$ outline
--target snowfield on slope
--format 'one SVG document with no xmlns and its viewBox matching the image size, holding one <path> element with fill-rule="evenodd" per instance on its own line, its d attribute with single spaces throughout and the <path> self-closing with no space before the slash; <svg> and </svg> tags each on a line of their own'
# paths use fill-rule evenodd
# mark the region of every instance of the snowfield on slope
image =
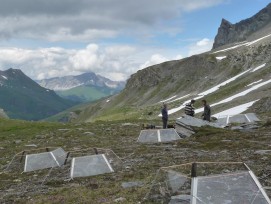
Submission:
<svg viewBox="0 0 271 204">
<path fill-rule="evenodd" d="M 268 84 L 271 83 L 271 78 L 270 80 L 263 82 L 259 84 L 255 85 L 252 87 L 246 90 L 232 96 L 218 102 L 210 105 L 212 107 L 222 104 L 227 103 L 239 97 L 244 96 L 253 91 L 258 89 L 263 86 Z M 195 112 L 196 113 L 204 112 L 202 111 L 205 109 L 201 108 L 200 109 L 196 109 Z"/>
<path fill-rule="evenodd" d="M 205 96 L 214 92 L 218 90 L 222 87 L 230 83 L 231 82 L 235 81 L 236 79 L 249 72 L 250 71 L 252 70 L 250 69 L 248 70 L 247 70 L 227 80 L 211 88 L 210 89 L 199 94 L 197 95 L 201 96 Z"/>
<path fill-rule="evenodd" d="M 235 115 L 240 114 L 247 110 L 250 107 L 256 102 L 259 100 L 256 100 L 254 101 L 243 104 L 234 107 L 218 113 L 214 114 L 213 116 L 217 118 L 219 117 L 231 115 Z"/>
<path fill-rule="evenodd" d="M 211 53 L 214 54 L 219 53 L 231 50 L 244 46 L 250 46 L 258 42 L 267 38 L 271 36 L 271 34 L 270 34 L 268 35 L 267 35 L 258 39 L 254 40 L 255 41 L 245 42 L 241 42 L 241 43 L 231 47 L 224 49 L 213 52 Z"/>
<path fill-rule="evenodd" d="M 4 79 L 8 80 L 8 78 L 6 76 L 2 75 L 1 75 Z"/>
<path fill-rule="evenodd" d="M 172 102 L 178 101 L 187 97 L 191 95 L 192 94 L 188 94 L 188 95 L 183 96 L 173 100 L 166 102 L 169 104 L 170 103 L 174 103 Z"/>
<path fill-rule="evenodd" d="M 255 68 L 251 68 L 219 84 L 201 93 L 197 94 L 197 97 L 194 98 L 194 100 L 197 100 L 202 98 L 208 95 L 217 91 L 222 87 L 236 80 L 247 73 L 252 73 L 257 71 L 265 67 L 266 65 L 266 63 Z M 260 87 L 264 85 L 266 84 L 264 83 L 270 83 L 269 81 L 258 84 L 249 89 L 242 92 L 233 96 L 223 100 L 218 103 L 213 104 L 213 106 L 215 105 L 219 105 L 219 104 L 228 102 L 238 97 L 243 96 L 252 91 L 256 89 L 257 89 L 258 85 Z M 186 104 L 190 102 L 190 100 L 187 100 L 180 106 L 169 110 L 168 113 L 170 115 L 177 112 L 181 110 L 185 107 Z M 177 97 L 175 96 L 170 98 L 163 101 L 161 102 L 166 102 L 170 103 L 175 101 L 180 100 L 190 95 L 190 94 L 170 101 L 171 99 Z M 254 84 L 256 84 L 256 82 L 253 83 L 248 85 L 252 86 Z M 160 117 L 163 115 L 159 114 L 158 116 Z M 195 110 L 202 112 L 201 109 L 199 110 Z M 262 81 L 259 80 L 257 83 Z"/>
<path fill-rule="evenodd" d="M 260 82 L 264 80 L 262 79 L 259 80 L 247 85 L 246 87 L 252 86 L 252 85 L 260 83 Z"/>
<path fill-rule="evenodd" d="M 254 72 L 265 67 L 266 66 L 266 62 L 265 64 L 263 64 L 253 69 L 251 72 Z"/>
<path fill-rule="evenodd" d="M 220 61 L 228 57 L 226 56 L 217 56 L 216 59 Z"/>
<path fill-rule="evenodd" d="M 161 101 L 158 103 L 163 103 L 171 100 L 177 97 L 177 95 L 174 96 L 169 98 Z"/>
</svg>

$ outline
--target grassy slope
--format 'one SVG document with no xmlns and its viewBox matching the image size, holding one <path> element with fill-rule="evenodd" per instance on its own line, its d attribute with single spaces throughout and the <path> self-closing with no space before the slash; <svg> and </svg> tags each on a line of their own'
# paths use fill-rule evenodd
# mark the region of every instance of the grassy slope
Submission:
<svg viewBox="0 0 271 204">
<path fill-rule="evenodd" d="M 62 170 L 53 170 L 43 186 L 40 185 L 48 173 L 48 170 L 33 173 L 21 174 L 22 170 L 23 164 L 19 165 L 12 171 L 5 173 L 0 173 L 0 189 L 5 190 L 0 192 L 0 198 L 4 196 L 2 201 L 9 203 L 103 203 L 112 203 L 115 198 L 123 197 L 127 199 L 124 203 L 136 203 L 142 200 L 148 191 L 157 171 L 159 167 L 175 165 L 195 161 L 227 161 L 242 161 L 247 163 L 260 179 L 261 183 L 265 186 L 271 186 L 271 178 L 265 176 L 270 174 L 271 164 L 270 165 L 271 154 L 261 155 L 253 153 L 257 150 L 267 149 L 271 150 L 270 143 L 270 134 L 271 128 L 268 122 L 269 126 L 262 127 L 254 132 L 240 132 L 208 128 L 198 129 L 197 134 L 192 137 L 173 144 L 143 145 L 136 143 L 140 130 L 140 126 L 124 126 L 121 124 L 128 122 L 140 125 L 143 121 L 100 122 L 85 124 L 68 124 L 37 122 L 28 122 L 12 120 L 0 120 L 0 151 L 1 155 L 0 166 L 2 170 L 12 158 L 14 154 L 26 149 L 31 150 L 31 148 L 27 148 L 23 145 L 35 143 L 43 152 L 46 147 L 52 147 L 61 146 L 67 151 L 71 151 L 73 156 L 78 155 L 73 151 L 93 147 L 110 148 L 123 159 L 125 165 L 129 165 L 131 168 L 124 168 L 116 173 L 86 178 L 75 179 L 69 182 L 64 180 L 70 170 L 66 168 Z M 121 188 L 121 182 L 142 180 L 145 184 L 142 188 L 126 189 Z M 83 133 L 91 131 L 96 134 L 93 136 L 89 136 Z M 13 143 L 16 139 L 23 141 L 18 144 Z M 84 154 L 93 154 L 91 150 Z M 160 120 L 153 123 L 159 124 Z M 14 170 L 20 166 L 21 169 Z M 58 129 L 68 129 L 65 131 Z"/>
<path fill-rule="evenodd" d="M 108 88 L 104 88 L 92 86 L 80 86 L 64 91 L 57 91 L 57 94 L 64 98 L 70 99 L 72 100 L 85 102 L 88 101 L 94 101 L 99 99 L 113 94 L 117 92 L 116 91 L 112 89 Z"/>
<path fill-rule="evenodd" d="M 118 120 L 122 118 L 128 118 L 132 119 L 140 117 L 141 119 L 156 118 L 160 111 L 161 104 L 157 103 L 175 95 L 182 96 L 186 95 L 190 93 L 192 95 L 204 91 L 244 71 L 244 67 L 251 68 L 261 65 L 266 59 L 256 62 L 250 59 L 252 64 L 248 65 L 246 59 L 252 56 L 250 49 L 244 48 L 244 54 L 240 54 L 238 50 L 216 54 L 207 53 L 193 59 L 186 59 L 183 61 L 174 61 L 161 64 L 153 67 L 147 68 L 146 73 L 142 73 L 143 71 L 137 73 L 137 80 L 134 76 L 135 83 L 147 74 L 154 77 L 156 73 L 160 73 L 164 69 L 175 74 L 171 76 L 162 78 L 160 83 L 154 86 L 148 87 L 143 85 L 138 88 L 128 87 L 116 97 L 110 104 L 105 106 L 102 102 L 85 109 L 80 116 L 79 121 L 108 120 Z M 205 97 L 210 104 L 215 103 L 240 92 L 250 88 L 245 86 L 260 79 L 268 80 L 271 67 L 267 62 L 266 67 L 253 73 L 248 73 L 234 81 L 222 87 L 217 91 Z M 219 105 L 213 108 L 213 114 L 244 103 L 259 99 L 270 94 L 271 86 L 270 84 L 250 93 L 243 97 L 238 98 L 229 103 Z M 192 63 L 197 61 L 209 63 L 207 67 L 212 63 L 213 69 L 206 68 L 206 73 L 195 73 L 195 78 L 190 79 L 188 74 L 188 81 L 181 78 L 174 79 L 175 75 L 182 70 L 189 72 L 186 67 Z M 270 46 L 260 46 L 255 50 L 251 50 L 256 53 L 270 53 Z M 190 98 L 186 98 L 169 104 L 169 109 L 177 107 Z M 227 55 L 229 57 L 221 61 L 217 61 L 215 56 Z M 183 114 L 182 110 L 171 116 L 175 118 Z M 196 108 L 200 107 L 201 103 L 197 103 Z M 205 78 L 206 74 L 210 74 L 207 80 Z M 152 118 L 148 113 L 152 112 Z M 146 101 L 142 103 L 143 98 Z"/>
</svg>

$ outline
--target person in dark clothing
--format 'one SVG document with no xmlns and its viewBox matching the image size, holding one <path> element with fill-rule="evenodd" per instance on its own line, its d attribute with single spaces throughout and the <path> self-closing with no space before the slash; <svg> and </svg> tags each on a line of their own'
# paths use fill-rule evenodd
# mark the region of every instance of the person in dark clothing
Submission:
<svg viewBox="0 0 271 204">
<path fill-rule="evenodd" d="M 211 119 L 211 107 L 208 105 L 206 100 L 202 100 L 202 101 L 204 108 L 204 113 L 202 114 L 203 120 L 209 121 L 210 123 Z"/>
<path fill-rule="evenodd" d="M 168 115 L 167 104 L 163 104 L 163 107 L 161 111 L 162 115 L 163 129 L 166 129 L 167 128 L 168 120 Z"/>
<path fill-rule="evenodd" d="M 194 109 L 195 111 L 194 104 L 196 101 L 195 100 L 191 100 L 191 102 L 185 105 L 185 114 L 190 116 L 194 117 L 195 112 Z"/>
</svg>

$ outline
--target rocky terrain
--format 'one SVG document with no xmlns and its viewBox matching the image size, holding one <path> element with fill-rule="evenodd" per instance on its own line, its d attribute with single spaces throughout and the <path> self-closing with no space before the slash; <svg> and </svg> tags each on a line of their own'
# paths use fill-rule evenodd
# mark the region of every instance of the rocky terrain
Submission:
<svg viewBox="0 0 271 204">
<path fill-rule="evenodd" d="M 215 41 L 213 45 L 213 49 L 226 45 L 240 42 L 250 40 L 248 39 L 254 38 L 258 38 L 262 37 L 267 34 L 269 34 L 271 30 L 270 26 L 271 20 L 271 4 L 268 5 L 268 6 L 252 17 L 248 19 L 239 22 L 235 24 L 230 23 L 230 22 L 225 19 L 222 19 L 222 21 L 220 27 L 219 27 L 217 36 L 215 37 Z"/>
<path fill-rule="evenodd" d="M 183 164 L 196 161 L 201 162 L 245 162 L 256 174 L 269 195 L 271 197 L 271 174 L 270 155 L 271 148 L 270 144 L 271 130 L 270 122 L 261 122 L 258 129 L 247 131 L 235 131 L 205 127 L 196 129 L 196 134 L 189 138 L 172 143 L 144 145 L 136 142 L 140 132 L 140 125 L 147 121 L 128 121 L 67 124 L 27 122 L 11 120 L 0 120 L 1 131 L 0 138 L 1 142 L 0 149 L 1 156 L 0 163 L 0 195 L 1 203 L 102 203 L 153 203 L 144 199 L 149 192 L 158 170 L 161 167 Z M 95 153 L 91 148 L 100 148 L 111 149 L 122 159 L 122 166 L 114 173 L 91 177 L 69 180 L 70 160 L 65 167 L 25 173 L 23 173 L 24 158 L 21 153 L 14 157 L 14 155 L 25 150 L 31 153 L 44 152 L 46 147 L 52 149 L 59 146 L 70 152 L 72 157 L 77 156 L 91 155 Z M 161 121 L 153 121 L 154 124 L 159 125 Z M 134 187 L 129 187 L 131 181 Z"/>
</svg>

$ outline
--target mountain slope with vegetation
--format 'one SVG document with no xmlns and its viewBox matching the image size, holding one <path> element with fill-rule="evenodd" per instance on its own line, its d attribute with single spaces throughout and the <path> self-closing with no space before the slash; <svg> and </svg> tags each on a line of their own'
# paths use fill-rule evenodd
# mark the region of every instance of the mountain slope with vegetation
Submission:
<svg viewBox="0 0 271 204">
<path fill-rule="evenodd" d="M 21 119 L 28 120 L 39 120 L 48 117 L 66 109 L 76 104 L 71 101 L 64 99 L 57 95 L 54 91 L 44 88 L 40 86 L 35 82 L 24 74 L 21 70 L 15 69 L 9 69 L 5 71 L 0 71 L 0 94 L 1 98 L 0 103 L 0 107 L 3 108 L 7 115 L 11 118 Z"/>
<path fill-rule="evenodd" d="M 169 103 L 169 107 L 172 117 L 178 117 L 183 114 L 182 104 L 193 98 L 201 99 L 205 98 L 211 105 L 214 104 L 213 113 L 218 113 L 242 104 L 259 100 L 264 97 L 271 94 L 270 71 L 271 73 L 271 36 L 268 34 L 262 37 L 261 33 L 268 33 L 271 25 L 261 28 L 260 35 L 255 31 L 253 37 L 249 41 L 238 44 L 227 44 L 227 48 L 215 49 L 209 52 L 179 60 L 166 62 L 161 64 L 152 66 L 137 72 L 130 77 L 124 90 L 119 94 L 111 98 L 109 103 L 105 100 L 89 106 L 79 115 L 78 121 L 108 120 L 112 120 L 132 118 L 152 119 L 156 118 L 160 112 L 160 108 L 163 101 Z M 235 78 L 222 86 L 216 87 L 220 84 L 226 82 L 231 78 Z M 196 107 L 199 108 L 201 103 L 197 102 Z M 271 12 L 268 8 L 267 12 Z M 205 92 L 205 95 L 200 94 Z"/>
</svg>

